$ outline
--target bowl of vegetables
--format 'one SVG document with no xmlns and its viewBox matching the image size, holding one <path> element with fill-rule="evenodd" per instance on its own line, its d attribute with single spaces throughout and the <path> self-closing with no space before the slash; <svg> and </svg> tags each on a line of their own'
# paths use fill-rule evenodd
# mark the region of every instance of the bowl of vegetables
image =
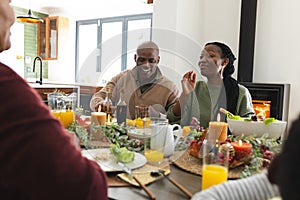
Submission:
<svg viewBox="0 0 300 200">
<path fill-rule="evenodd" d="M 267 118 L 259 120 L 251 118 L 244 118 L 237 116 L 227 117 L 228 127 L 229 129 L 232 134 L 236 136 L 240 135 L 249 136 L 251 135 L 256 137 L 260 137 L 265 135 L 268 138 L 279 138 L 283 134 L 286 129 L 287 122 L 285 121 L 281 121 L 274 118 Z"/>
</svg>

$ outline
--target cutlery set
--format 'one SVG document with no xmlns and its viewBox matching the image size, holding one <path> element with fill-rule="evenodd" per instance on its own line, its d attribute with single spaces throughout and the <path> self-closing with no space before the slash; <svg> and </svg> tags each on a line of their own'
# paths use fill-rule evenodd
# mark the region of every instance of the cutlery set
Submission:
<svg viewBox="0 0 300 200">
<path fill-rule="evenodd" d="M 190 198 L 192 198 L 193 194 L 189 191 L 183 186 L 176 181 L 170 177 L 168 177 L 165 173 L 165 171 L 161 169 L 157 170 L 155 170 L 151 171 L 150 175 L 153 177 L 158 177 L 162 175 L 162 176 L 166 178 L 179 189 Z M 125 172 L 135 180 L 148 195 L 150 199 L 155 200 L 156 198 L 156 196 L 142 183 L 132 174 L 132 170 L 127 166 L 123 163 L 122 162 L 118 162 L 118 164 L 122 169 Z"/>
</svg>

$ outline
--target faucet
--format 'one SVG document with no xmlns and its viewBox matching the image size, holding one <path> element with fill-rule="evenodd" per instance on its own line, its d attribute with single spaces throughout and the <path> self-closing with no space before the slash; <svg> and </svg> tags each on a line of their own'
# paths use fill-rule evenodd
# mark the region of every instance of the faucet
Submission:
<svg viewBox="0 0 300 200">
<path fill-rule="evenodd" d="M 37 59 L 39 59 L 40 63 L 40 80 L 37 80 L 36 83 L 40 83 L 38 84 L 42 85 L 42 74 L 43 76 L 42 71 L 42 58 L 39 56 L 38 56 L 34 58 L 33 65 L 33 72 L 35 72 L 35 64 Z"/>
</svg>

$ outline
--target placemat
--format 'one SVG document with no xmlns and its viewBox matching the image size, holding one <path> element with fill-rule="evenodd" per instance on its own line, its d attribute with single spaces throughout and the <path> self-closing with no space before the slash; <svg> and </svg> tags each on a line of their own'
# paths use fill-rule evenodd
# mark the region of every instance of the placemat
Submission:
<svg viewBox="0 0 300 200">
<path fill-rule="evenodd" d="M 201 159 L 199 159 L 190 155 L 188 151 L 185 151 L 181 156 L 175 159 L 173 157 L 172 161 L 176 166 L 184 170 L 194 174 L 201 175 L 202 175 L 202 163 Z M 236 179 L 240 178 L 241 173 L 245 167 L 241 166 L 229 170 L 228 175 L 228 179 Z"/>
<path fill-rule="evenodd" d="M 107 182 L 109 187 L 118 187 L 127 186 L 131 186 L 130 184 L 124 181 L 117 177 L 117 175 L 121 172 L 106 172 L 107 178 Z"/>
<path fill-rule="evenodd" d="M 168 163 L 168 165 L 162 164 L 164 165 L 155 165 L 147 164 L 142 167 L 134 170 L 132 171 L 134 176 L 141 182 L 145 185 L 147 185 L 153 182 L 162 178 L 164 177 L 162 175 L 157 177 L 152 177 L 150 174 L 151 171 L 161 169 L 165 170 L 165 173 L 166 175 L 170 173 L 170 167 Z M 139 186 L 137 182 L 129 175 L 126 173 L 121 173 L 117 175 L 117 177 L 130 184 L 135 186 Z"/>
</svg>

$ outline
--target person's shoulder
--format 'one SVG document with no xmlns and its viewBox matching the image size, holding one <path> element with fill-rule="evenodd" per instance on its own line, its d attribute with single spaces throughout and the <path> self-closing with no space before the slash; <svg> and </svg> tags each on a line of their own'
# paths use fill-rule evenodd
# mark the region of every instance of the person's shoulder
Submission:
<svg viewBox="0 0 300 200">
<path fill-rule="evenodd" d="M 122 71 L 118 74 L 113 77 L 112 79 L 114 79 L 118 80 L 127 76 L 130 76 L 132 73 L 132 69 L 127 69 L 123 71 Z"/>
<path fill-rule="evenodd" d="M 248 92 L 248 90 L 244 85 L 240 84 L 238 84 L 238 85 L 240 92 L 244 92 L 242 93 Z"/>
<path fill-rule="evenodd" d="M 132 72 L 132 69 L 127 69 L 125 70 L 120 72 L 117 76 L 120 75 L 118 76 L 123 76 Z"/>
</svg>

